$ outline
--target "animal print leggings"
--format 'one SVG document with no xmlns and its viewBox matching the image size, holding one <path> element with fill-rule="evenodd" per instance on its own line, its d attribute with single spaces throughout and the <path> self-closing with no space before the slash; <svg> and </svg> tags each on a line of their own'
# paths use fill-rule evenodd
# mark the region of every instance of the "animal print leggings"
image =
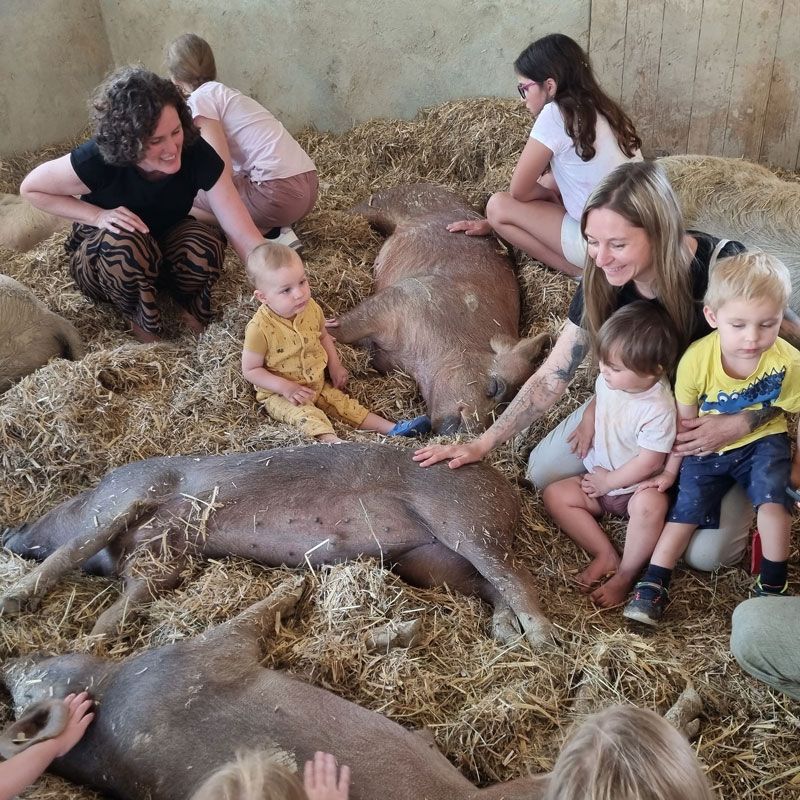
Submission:
<svg viewBox="0 0 800 800">
<path fill-rule="evenodd" d="M 211 320 L 211 288 L 219 276 L 226 244 L 225 236 L 219 229 L 187 217 L 156 240 L 152 235 L 125 231 L 115 232 L 86 225 L 75 224 L 65 246 L 70 258 L 71 274 L 81 291 L 95 301 L 109 302 L 126 318 L 138 324 L 143 330 L 158 335 L 162 324 L 156 302 L 157 289 L 163 288 L 172 295 L 177 303 L 205 325 Z"/>
</svg>

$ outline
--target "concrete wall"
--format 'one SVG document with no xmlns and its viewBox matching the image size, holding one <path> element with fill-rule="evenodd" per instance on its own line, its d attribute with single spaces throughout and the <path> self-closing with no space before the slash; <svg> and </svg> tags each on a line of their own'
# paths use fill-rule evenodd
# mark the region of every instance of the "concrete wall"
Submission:
<svg viewBox="0 0 800 800">
<path fill-rule="evenodd" d="M 91 89 L 98 84 L 111 65 L 111 54 L 98 0 L 0 0 L 0 154 L 7 155 L 61 142 L 79 132 L 87 123 L 86 101 Z"/>
<path fill-rule="evenodd" d="M 6 79 L 0 87 L 0 154 L 35 148 L 76 134 L 86 122 L 85 98 L 110 65 L 138 61 L 162 73 L 164 44 L 182 32 L 193 31 L 208 39 L 216 52 L 220 79 L 258 98 L 292 130 L 308 125 L 339 131 L 375 116 L 412 117 L 420 107 L 469 96 L 515 96 L 512 61 L 528 42 L 552 30 L 570 34 L 590 51 L 600 82 L 632 116 L 649 152 L 696 152 L 749 158 L 796 170 L 800 163 L 800 0 L 465 0 L 179 0 L 0 0 L 0 66 Z"/>
<path fill-rule="evenodd" d="M 588 40 L 589 4 L 588 0 L 425 0 L 414 2 L 391 0 L 243 0 L 225 3 L 214 0 L 100 0 L 115 64 L 139 59 L 152 69 L 163 70 L 164 44 L 181 33 L 194 32 L 208 40 L 214 50 L 220 79 L 261 101 L 292 130 L 312 123 L 320 129 L 345 130 L 355 122 L 378 116 L 412 117 L 420 107 L 459 97 L 495 95 L 516 96 L 513 60 L 533 38 L 558 29 L 584 42 Z"/>
</svg>

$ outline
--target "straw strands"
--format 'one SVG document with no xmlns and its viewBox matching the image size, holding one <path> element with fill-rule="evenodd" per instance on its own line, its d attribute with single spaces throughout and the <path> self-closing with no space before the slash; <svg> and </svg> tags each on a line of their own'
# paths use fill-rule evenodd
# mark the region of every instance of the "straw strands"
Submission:
<svg viewBox="0 0 800 800">
<path fill-rule="evenodd" d="M 696 748 L 721 798 L 785 798 L 800 789 L 799 706 L 744 675 L 729 654 L 728 641 L 732 609 L 745 595 L 749 577 L 739 568 L 712 575 L 679 571 L 668 621 L 655 637 L 626 629 L 618 609 L 599 613 L 571 584 L 586 557 L 557 531 L 534 493 L 521 486 L 523 517 L 515 548 L 520 559 L 537 577 L 545 610 L 558 627 L 559 645 L 554 650 L 534 655 L 523 641 L 511 648 L 489 638 L 489 609 L 475 598 L 411 588 L 373 562 L 356 562 L 316 570 L 298 619 L 278 627 L 265 665 L 285 669 L 411 727 L 427 727 L 446 755 L 475 782 L 490 782 L 549 769 L 569 726 L 585 713 L 619 701 L 665 711 L 691 683 L 705 704 Z M 57 361 L 29 376 L 0 398 L 0 525 L 13 525 L 40 514 L 64 498 L 95 484 L 110 467 L 159 454 L 232 452 L 301 443 L 298 433 L 259 415 L 251 388 L 241 379 L 239 360 L 244 327 L 255 308 L 238 259 L 231 253 L 214 294 L 216 320 L 198 342 L 176 325 L 174 311 L 165 303 L 168 342 L 144 347 L 133 342 L 117 315 L 83 298 L 70 279 L 62 247 L 63 233 L 25 254 L 2 254 L 2 270 L 35 289 L 42 300 L 77 326 L 90 352 L 80 363 Z M 439 182 L 461 191 L 480 208 L 491 191 L 506 187 L 530 124 L 518 104 L 499 100 L 470 100 L 427 109 L 412 121 L 373 120 L 339 136 L 306 130 L 299 138 L 319 168 L 323 189 L 318 207 L 297 229 L 306 244 L 306 263 L 314 292 L 326 313 L 342 313 L 371 292 L 371 266 L 381 239 L 345 209 L 379 187 L 420 180 Z M 94 651 L 115 658 L 192 635 L 235 614 L 279 584 L 286 574 L 239 560 L 193 563 L 182 589 L 158 599 L 144 614 L 126 622 L 124 635 L 101 643 L 86 636 L 94 620 L 115 600 L 119 587 L 105 579 L 77 575 L 62 583 L 35 612 L 0 622 L 0 653 Z M 340 346 L 354 395 L 370 408 L 393 418 L 423 411 L 412 380 L 403 374 L 381 376 L 370 369 L 366 353 Z M 558 327 L 575 284 L 522 256 L 518 260 L 524 335 Z M 520 484 L 529 447 L 588 395 L 592 375 L 585 367 L 557 407 L 526 434 L 493 453 L 490 460 L 513 482 Z M 370 634 L 411 621 L 420 623 L 414 648 L 374 651 Z M 30 800 L 87 799 L 93 794 L 50 776 L 23 795 Z M 26 169 L 55 152 L 25 155 L 0 164 L 0 191 L 13 192 Z M 0 557 L 0 591 L 31 566 L 4 553 Z M 792 552 L 791 583 L 798 588 L 797 549 Z M 374 437 L 339 428 L 347 439 Z M 619 541 L 625 526 L 610 522 Z"/>
</svg>

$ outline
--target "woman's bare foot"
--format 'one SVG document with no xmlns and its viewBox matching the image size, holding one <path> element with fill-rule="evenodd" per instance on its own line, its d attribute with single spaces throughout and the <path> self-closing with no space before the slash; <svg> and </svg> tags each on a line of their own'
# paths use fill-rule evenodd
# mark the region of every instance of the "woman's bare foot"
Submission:
<svg viewBox="0 0 800 800">
<path fill-rule="evenodd" d="M 591 593 L 590 599 L 596 606 L 604 608 L 610 608 L 621 604 L 626 601 L 634 583 L 635 578 L 620 572 L 617 572 Z"/>
<path fill-rule="evenodd" d="M 616 552 L 613 556 L 610 554 L 604 554 L 596 556 L 590 563 L 575 579 L 579 589 L 582 593 L 586 594 L 593 590 L 600 581 L 616 572 L 620 562 Z"/>
<path fill-rule="evenodd" d="M 153 343 L 162 341 L 161 337 L 145 330 L 135 322 L 131 321 L 131 333 L 140 343 Z"/>
<path fill-rule="evenodd" d="M 182 310 L 181 315 L 181 319 L 197 338 L 205 331 L 206 327 L 202 322 L 186 310 Z"/>
</svg>

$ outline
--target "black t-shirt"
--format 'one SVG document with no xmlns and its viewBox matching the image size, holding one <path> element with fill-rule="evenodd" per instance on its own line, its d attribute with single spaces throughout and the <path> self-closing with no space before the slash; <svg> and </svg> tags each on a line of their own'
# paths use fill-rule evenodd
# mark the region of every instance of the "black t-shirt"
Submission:
<svg viewBox="0 0 800 800">
<path fill-rule="evenodd" d="M 70 158 L 73 168 L 80 179 L 91 191 L 80 198 L 105 210 L 124 206 L 139 216 L 148 226 L 152 235 L 157 238 L 188 215 L 198 191 L 212 188 L 223 171 L 224 163 L 214 149 L 200 137 L 190 147 L 183 147 L 179 172 L 155 181 L 147 180 L 135 166 L 112 166 L 104 161 L 93 138 L 71 151 Z"/>
<path fill-rule="evenodd" d="M 710 333 L 711 329 L 703 314 L 703 299 L 707 288 L 710 259 L 719 239 L 701 232 L 688 231 L 686 232 L 697 240 L 697 248 L 690 266 L 690 276 L 692 284 L 692 295 L 694 302 L 694 324 L 691 336 L 691 342 Z M 660 306 L 661 302 L 657 299 L 644 298 L 639 294 L 632 280 L 618 289 L 616 297 L 617 303 L 614 311 L 636 300 L 646 300 Z M 572 299 L 568 312 L 568 319 L 581 328 L 584 307 L 583 286 L 581 281 Z M 721 250 L 718 257 L 732 256 L 745 251 L 745 247 L 741 242 L 729 241 Z"/>
</svg>

